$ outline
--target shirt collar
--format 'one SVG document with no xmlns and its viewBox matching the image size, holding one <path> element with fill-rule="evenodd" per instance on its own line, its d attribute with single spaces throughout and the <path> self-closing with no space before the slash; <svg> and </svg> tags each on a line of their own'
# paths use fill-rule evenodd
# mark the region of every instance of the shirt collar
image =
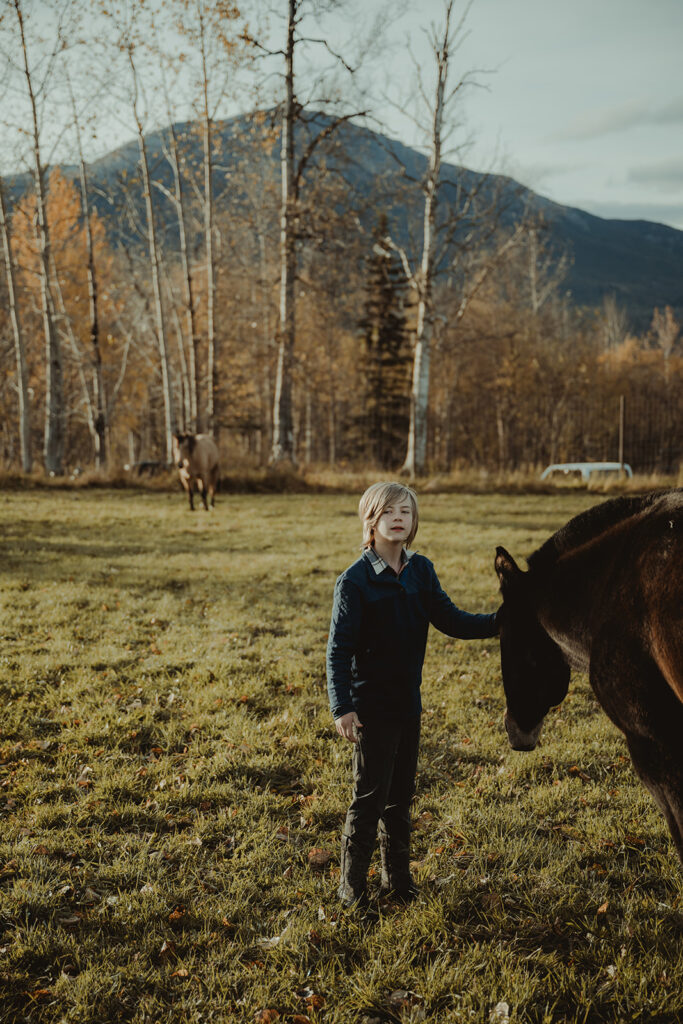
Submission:
<svg viewBox="0 0 683 1024">
<path fill-rule="evenodd" d="M 372 546 L 370 546 L 364 549 L 364 553 L 371 565 L 375 573 L 378 575 L 389 567 L 387 562 L 380 556 Z M 413 556 L 414 552 L 403 548 L 401 552 L 401 568 L 409 561 L 409 559 Z"/>
</svg>

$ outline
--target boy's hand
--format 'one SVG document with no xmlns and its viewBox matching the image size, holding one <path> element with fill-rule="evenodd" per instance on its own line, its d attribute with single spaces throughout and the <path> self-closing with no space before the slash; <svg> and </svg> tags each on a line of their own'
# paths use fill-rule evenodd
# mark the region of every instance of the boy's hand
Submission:
<svg viewBox="0 0 683 1024">
<path fill-rule="evenodd" d="M 335 726 L 339 735 L 353 743 L 357 743 L 357 737 L 356 730 L 363 727 L 354 710 L 335 720 Z"/>
</svg>

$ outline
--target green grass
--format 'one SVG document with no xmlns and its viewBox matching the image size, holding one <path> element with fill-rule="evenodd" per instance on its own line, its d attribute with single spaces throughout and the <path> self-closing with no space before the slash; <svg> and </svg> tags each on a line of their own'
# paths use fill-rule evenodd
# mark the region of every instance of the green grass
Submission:
<svg viewBox="0 0 683 1024">
<path fill-rule="evenodd" d="M 223 495 L 213 515 L 187 512 L 180 494 L 41 490 L 0 493 L 0 1021 L 86 1022 L 373 1021 L 485 1022 L 509 1018 L 511 1022 L 675 1022 L 683 1017 L 680 868 L 663 820 L 633 774 L 623 740 L 597 706 L 585 679 L 577 676 L 561 709 L 550 716 L 537 752 L 510 752 L 501 723 L 504 707 L 496 642 L 457 642 L 432 632 L 425 669 L 423 742 L 414 813 L 414 867 L 423 895 L 411 908 L 390 910 L 369 926 L 337 910 L 338 838 L 349 798 L 350 747 L 334 734 L 324 689 L 324 653 L 334 579 L 358 551 L 357 495 Z M 569 517 L 600 498 L 567 490 L 556 495 L 425 495 L 416 547 L 433 559 L 446 590 L 467 610 L 492 610 L 498 605 L 492 551 L 501 542 L 522 559 Z M 308 868 L 312 848 L 332 850 L 330 866 L 321 874 Z"/>
</svg>

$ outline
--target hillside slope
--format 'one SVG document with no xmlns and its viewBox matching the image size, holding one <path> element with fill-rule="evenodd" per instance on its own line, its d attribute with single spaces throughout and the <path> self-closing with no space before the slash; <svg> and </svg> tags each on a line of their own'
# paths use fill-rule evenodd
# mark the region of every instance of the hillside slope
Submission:
<svg viewBox="0 0 683 1024">
<path fill-rule="evenodd" d="M 508 178 L 491 178 L 509 192 L 508 218 L 514 220 L 527 208 L 544 216 L 553 248 L 570 256 L 567 285 L 577 306 L 598 307 L 605 296 L 614 295 L 629 317 L 633 329 L 646 330 L 654 307 L 673 306 L 680 318 L 683 314 L 683 232 L 658 223 L 605 219 L 548 200 Z M 335 149 L 325 155 L 328 163 L 336 163 L 361 198 L 363 211 L 385 208 L 385 198 L 397 182 L 421 178 L 427 163 L 422 153 L 364 127 L 345 122 L 337 133 Z M 240 205 L 238 162 L 253 166 L 260 162 L 263 176 L 275 183 L 279 172 L 279 140 L 276 134 L 268 151 L 262 145 L 262 133 L 271 128 L 268 115 L 255 126 L 252 115 L 242 115 L 217 123 L 216 191 L 224 205 Z M 138 143 L 134 140 L 91 164 L 89 172 L 97 207 L 115 241 L 132 237 L 122 212 L 124 189 L 142 218 L 142 193 L 136 178 Z M 420 236 L 421 205 L 418 192 L 414 201 L 395 202 L 389 209 L 392 231 L 406 244 Z M 146 138 L 152 174 L 170 189 L 173 181 L 164 150 L 165 131 L 151 132 Z M 201 159 L 201 138 L 194 124 L 182 124 L 175 126 L 189 166 L 198 167 Z M 159 195 L 157 205 L 161 234 L 167 233 L 171 245 L 175 229 L 175 215 L 170 204 Z M 477 172 L 446 163 L 443 177 L 452 182 L 480 179 Z M 10 202 L 28 187 L 28 175 L 19 175 L 7 181 Z M 450 189 L 441 192 L 441 211 L 447 216 Z M 313 127 L 326 123 L 323 115 L 312 115 Z M 66 175 L 75 175 L 76 168 L 64 167 Z"/>
</svg>

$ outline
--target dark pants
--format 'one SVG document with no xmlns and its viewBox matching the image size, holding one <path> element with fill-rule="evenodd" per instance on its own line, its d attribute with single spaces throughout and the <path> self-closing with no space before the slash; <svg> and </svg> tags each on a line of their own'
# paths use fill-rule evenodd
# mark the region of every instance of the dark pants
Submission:
<svg viewBox="0 0 683 1024">
<path fill-rule="evenodd" d="M 420 717 L 401 718 L 388 715 L 381 718 L 364 718 L 353 753 L 354 788 L 351 803 L 347 814 L 342 842 L 342 866 L 340 896 L 357 897 L 364 891 L 368 869 L 378 831 L 382 858 L 382 889 L 405 890 L 410 884 L 410 805 L 414 794 L 420 734 Z"/>
</svg>

